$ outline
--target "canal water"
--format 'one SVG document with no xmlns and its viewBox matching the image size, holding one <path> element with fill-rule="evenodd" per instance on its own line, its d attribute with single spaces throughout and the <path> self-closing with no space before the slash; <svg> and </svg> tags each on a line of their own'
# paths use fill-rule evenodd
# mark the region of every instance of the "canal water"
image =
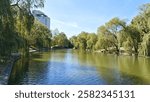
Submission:
<svg viewBox="0 0 150 102">
<path fill-rule="evenodd" d="M 150 58 L 135 57 L 129 56 L 124 56 L 110 55 L 95 53 L 81 51 L 71 50 L 53 50 L 53 51 L 38 53 L 32 53 L 29 59 L 23 58 L 20 59 L 14 66 L 9 82 L 9 84 L 14 85 L 135 85 L 150 84 Z"/>
</svg>

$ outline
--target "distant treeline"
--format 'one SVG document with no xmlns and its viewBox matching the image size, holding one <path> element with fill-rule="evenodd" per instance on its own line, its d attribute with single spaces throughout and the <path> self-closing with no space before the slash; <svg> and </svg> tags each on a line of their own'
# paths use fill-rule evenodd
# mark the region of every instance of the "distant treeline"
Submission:
<svg viewBox="0 0 150 102">
<path fill-rule="evenodd" d="M 81 32 L 78 36 L 74 36 L 71 38 L 70 39 L 71 44 L 77 49 L 85 49 L 90 50 L 103 51 L 107 53 L 114 53 L 118 54 L 123 52 L 127 53 L 131 55 L 133 54 L 145 56 L 150 56 L 150 3 L 141 5 L 139 13 L 136 17 L 135 16 L 132 20 L 130 24 L 127 24 L 126 20 L 123 20 L 116 17 L 112 19 L 103 25 L 98 28 L 97 33 L 98 34 L 93 33 Z"/>
</svg>

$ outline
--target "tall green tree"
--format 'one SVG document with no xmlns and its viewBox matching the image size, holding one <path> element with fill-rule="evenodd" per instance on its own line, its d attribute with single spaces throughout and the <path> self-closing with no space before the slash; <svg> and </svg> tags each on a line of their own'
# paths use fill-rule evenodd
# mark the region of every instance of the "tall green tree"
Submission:
<svg viewBox="0 0 150 102">
<path fill-rule="evenodd" d="M 125 28 L 126 26 L 126 22 L 123 20 L 121 20 L 117 17 L 116 17 L 112 19 L 104 25 L 106 26 L 106 27 L 108 31 L 115 35 L 116 37 L 117 35 L 120 31 L 121 30 Z"/>
<path fill-rule="evenodd" d="M 98 39 L 96 34 L 92 33 L 90 34 L 88 34 L 87 41 L 87 49 L 91 49 L 94 50 L 95 49 L 95 45 Z"/>
<path fill-rule="evenodd" d="M 145 36 L 144 34 L 143 41 L 141 44 L 140 54 L 146 56 L 150 56 L 150 34 L 146 34 Z"/>
<path fill-rule="evenodd" d="M 50 48 L 51 46 L 51 42 L 52 34 L 50 30 L 45 26 L 36 20 L 31 30 L 31 34 L 29 36 L 29 46 L 41 49 L 44 48 Z"/>
<path fill-rule="evenodd" d="M 150 29 L 150 3 L 146 3 L 148 4 L 142 4 L 144 5 L 140 6 L 140 10 L 138 15 L 137 16 L 133 18 L 132 22 L 131 22 L 133 26 L 137 28 L 140 32 L 143 38 L 144 34 L 145 34 L 149 33 Z"/>
<path fill-rule="evenodd" d="M 31 9 L 44 7 L 44 0 L 11 0 L 11 4 L 12 10 L 14 14 L 13 17 L 14 15 L 15 21 L 15 29 L 24 40 L 24 42 L 19 50 L 26 55 L 29 55 L 29 52 L 28 54 L 30 45 L 29 42 L 30 44 L 30 38 L 31 30 L 34 24 L 34 17 L 31 12 Z"/>
<path fill-rule="evenodd" d="M 1 0 L 0 3 L 0 56 L 6 56 L 11 54 L 11 52 L 16 51 L 21 47 L 23 48 L 27 48 L 26 52 L 27 50 L 28 52 L 29 44 L 29 36 L 31 32 L 32 27 L 34 23 L 34 18 L 31 12 L 31 9 L 41 7 L 45 6 L 44 5 L 44 0 Z"/>
<path fill-rule="evenodd" d="M 116 17 L 112 19 L 104 25 L 99 27 L 97 31 L 97 33 L 99 36 L 98 43 L 97 41 L 96 48 L 103 48 L 105 49 L 109 47 L 115 47 L 116 51 L 116 53 L 119 53 L 119 47 L 118 40 L 118 36 L 121 30 L 125 28 L 126 26 L 126 22 L 124 20 L 120 20 L 120 19 Z"/>
<path fill-rule="evenodd" d="M 54 35 L 52 41 L 52 45 L 56 47 L 56 46 L 62 48 L 68 48 L 70 43 L 69 42 L 69 41 L 65 33 L 61 32 L 61 33 Z"/>
<path fill-rule="evenodd" d="M 78 41 L 77 36 L 72 36 L 69 40 L 71 44 L 72 46 L 73 44 L 74 49 L 79 49 L 79 45 Z"/>
<path fill-rule="evenodd" d="M 10 2 L 11 4 L 10 0 L 1 0 L 0 3 L 0 56 L 8 56 L 10 55 L 12 51 L 16 50 L 19 44 L 19 38 L 18 33 L 13 29 L 15 28 L 14 25 L 14 20 L 13 15 L 11 11 L 11 7 Z"/>
<path fill-rule="evenodd" d="M 140 33 L 140 41 L 141 39 L 140 44 L 141 42 L 140 52 L 142 52 L 142 55 L 149 56 L 149 42 L 148 44 L 150 29 L 150 3 L 146 3 L 148 4 L 145 4 L 140 7 L 140 11 L 138 15 L 134 18 L 133 19 L 131 23 L 132 23 L 132 27 L 133 25 Z"/>
<path fill-rule="evenodd" d="M 129 25 L 131 26 L 127 26 L 120 32 L 119 37 L 122 39 L 119 39 L 120 45 L 122 45 L 129 53 L 133 53 L 132 49 L 134 49 L 134 53 L 138 54 L 139 44 L 141 42 L 140 33 L 137 29 L 138 28 L 133 27 L 135 26 Z"/>
</svg>

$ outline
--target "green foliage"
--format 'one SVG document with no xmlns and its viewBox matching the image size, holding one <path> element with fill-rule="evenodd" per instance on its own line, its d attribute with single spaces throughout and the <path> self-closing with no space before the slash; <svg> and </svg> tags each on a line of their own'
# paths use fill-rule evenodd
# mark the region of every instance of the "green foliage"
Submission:
<svg viewBox="0 0 150 102">
<path fill-rule="evenodd" d="M 100 35 L 98 40 L 95 46 L 95 49 L 99 50 L 97 49 L 103 49 L 108 50 L 106 49 L 112 46 L 112 45 L 109 38 L 107 37 L 109 36 L 107 36 L 103 34 L 101 35 Z"/>
<path fill-rule="evenodd" d="M 78 49 L 87 50 L 85 49 L 93 50 L 95 45 L 97 41 L 97 35 L 93 33 L 81 32 L 78 36 L 74 36 L 71 38 L 70 39 L 71 44 L 75 47 L 74 48 Z"/>
<path fill-rule="evenodd" d="M 143 55 L 149 56 L 150 51 L 148 49 L 148 42 L 149 36 L 148 36 L 150 32 L 150 3 L 146 3 L 148 4 L 145 4 L 140 7 L 140 11 L 139 15 L 138 15 L 132 20 L 131 25 L 135 28 L 136 28 L 139 33 L 140 37 L 139 39 L 139 37 L 138 35 L 138 41 L 137 39 L 138 45 L 142 46 L 140 50 L 139 51 L 143 53 L 139 53 Z M 140 39 L 140 42 L 139 40 Z"/>
<path fill-rule="evenodd" d="M 78 36 L 77 40 L 79 44 L 79 49 L 86 49 L 87 47 L 87 43 L 88 33 L 84 32 L 81 32 Z"/>
<path fill-rule="evenodd" d="M 107 35 L 111 33 L 107 28 L 107 27 L 103 25 L 104 26 L 100 26 L 97 31 L 98 36 L 99 35 L 103 35 L 101 34 Z"/>
<path fill-rule="evenodd" d="M 54 35 L 53 39 L 52 40 L 52 46 L 57 47 L 64 48 L 68 48 L 70 43 L 69 42 L 69 41 L 65 33 L 61 32 L 61 33 Z"/>
<path fill-rule="evenodd" d="M 112 19 L 104 25 L 99 27 L 97 32 L 98 34 L 99 35 L 100 35 L 97 43 L 95 47 L 97 49 L 107 49 L 111 47 L 116 49 L 116 53 L 119 53 L 119 48 L 118 39 L 118 35 L 122 29 L 124 29 L 126 25 L 125 21 L 121 20 L 118 18 L 114 18 Z"/>
<path fill-rule="evenodd" d="M 93 34 L 88 34 L 87 41 L 87 49 L 96 49 L 94 48 L 96 43 L 98 39 L 96 34 L 92 33 Z"/>
<path fill-rule="evenodd" d="M 28 38 L 29 42 L 29 45 L 32 46 L 39 48 L 39 49 L 44 48 L 50 48 L 51 46 L 51 41 L 52 35 L 50 30 L 45 26 L 39 22 L 37 21 L 36 20 L 31 30 L 31 32 Z"/>
<path fill-rule="evenodd" d="M 95 46 L 96 49 L 111 49 L 115 48 L 116 53 L 119 53 L 119 47 L 123 47 L 125 48 L 127 52 L 132 53 L 132 49 L 134 48 L 134 52 L 137 53 L 138 53 L 138 44 L 139 44 L 141 40 L 140 36 L 140 32 L 137 29 L 137 28 L 132 25 L 128 26 L 127 26 L 125 21 L 123 20 L 118 19 L 120 18 L 114 18 L 112 19 L 104 25 L 99 27 L 98 30 L 98 35 L 100 35 L 98 41 Z"/>
<path fill-rule="evenodd" d="M 126 27 L 126 22 L 124 20 L 120 20 L 120 19 L 116 17 L 112 19 L 107 23 L 105 25 L 107 30 L 112 33 L 112 34 L 117 35 L 120 30 L 124 29 L 125 25 Z"/>
<path fill-rule="evenodd" d="M 10 1 L 8 0 L 1 0 L 0 3 L 0 57 L 5 56 L 9 56 L 12 51 L 16 50 L 19 44 L 20 40 L 19 41 L 20 37 L 18 35 L 18 34 L 14 29 L 14 20 L 13 15 L 11 11 Z"/>
<path fill-rule="evenodd" d="M 134 26 L 140 33 L 141 39 L 144 35 L 144 34 L 148 33 L 150 30 L 148 26 L 147 21 L 144 17 L 143 15 L 139 15 L 135 17 L 134 17 L 131 23 L 133 27 Z"/>
<path fill-rule="evenodd" d="M 127 36 L 126 41 L 123 42 L 123 46 L 126 50 L 127 52 L 131 54 L 132 53 L 133 43 L 132 39 L 129 37 L 128 38 Z"/>
<path fill-rule="evenodd" d="M 150 34 L 146 34 L 145 36 L 144 34 L 143 41 L 141 44 L 140 54 L 146 56 L 150 56 Z"/>
<path fill-rule="evenodd" d="M 79 45 L 78 40 L 76 36 L 72 36 L 69 40 L 71 44 L 72 44 L 75 49 L 78 49 L 79 47 Z"/>
<path fill-rule="evenodd" d="M 44 5 L 44 0 L 0 0 L 0 57 L 5 57 L 10 56 L 12 52 L 22 51 L 19 49 L 27 49 L 24 51 L 28 52 L 29 51 L 28 49 L 30 45 L 29 42 L 31 31 L 32 27 L 34 23 L 34 19 L 33 15 L 32 15 L 30 10 L 34 8 L 43 7 Z"/>
<path fill-rule="evenodd" d="M 106 35 L 105 34 L 101 34 L 100 36 L 99 34 L 98 40 L 95 46 L 96 51 L 97 50 L 101 49 L 105 49 L 106 51 L 110 49 L 114 49 L 118 49 L 117 46 L 118 48 L 116 38 L 115 39 L 114 35 L 110 34 Z M 118 50 L 114 51 L 116 52 Z"/>
<path fill-rule="evenodd" d="M 132 49 L 134 49 L 134 51 L 137 55 L 138 51 L 138 46 L 141 41 L 140 34 L 140 33 L 134 26 L 130 25 L 131 26 L 126 26 L 120 33 L 119 35 L 120 37 L 119 41 L 121 46 L 122 45 L 124 48 L 125 46 L 125 49 L 131 53 L 132 53 Z"/>
<path fill-rule="evenodd" d="M 137 14 L 137 16 L 133 18 L 132 22 L 131 22 L 133 26 L 137 28 L 140 32 L 142 37 L 145 35 L 143 34 L 149 33 L 150 29 L 150 3 L 146 3 L 148 4 L 145 4 L 140 7 L 140 12 L 138 16 Z"/>
</svg>

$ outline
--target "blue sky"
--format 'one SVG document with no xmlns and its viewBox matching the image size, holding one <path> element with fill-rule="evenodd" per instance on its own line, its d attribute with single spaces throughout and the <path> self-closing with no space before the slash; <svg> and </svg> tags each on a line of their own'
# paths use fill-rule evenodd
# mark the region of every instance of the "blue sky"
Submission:
<svg viewBox="0 0 150 102">
<path fill-rule="evenodd" d="M 94 32 L 96 32 L 98 27 L 104 24 L 108 21 L 114 17 L 118 17 L 122 19 L 127 19 L 125 20 L 130 21 L 132 18 L 138 14 L 139 6 L 141 5 L 149 2 L 149 0 L 46 0 L 45 5 L 46 6 L 42 9 L 41 10 L 51 18 L 51 29 L 53 29 L 58 28 L 60 32 L 64 32 L 66 33 L 68 37 L 70 37 L 74 35 L 78 35 L 81 31 Z"/>
</svg>

